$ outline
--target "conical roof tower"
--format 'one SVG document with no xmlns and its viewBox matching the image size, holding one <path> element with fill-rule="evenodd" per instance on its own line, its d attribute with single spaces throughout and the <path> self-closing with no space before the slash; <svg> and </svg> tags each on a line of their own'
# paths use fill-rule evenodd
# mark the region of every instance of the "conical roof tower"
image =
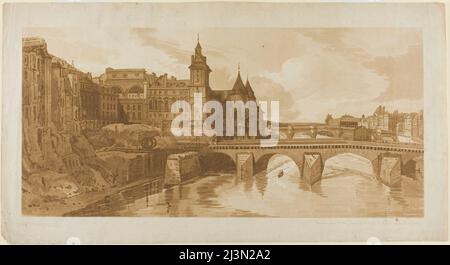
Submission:
<svg viewBox="0 0 450 265">
<path fill-rule="evenodd" d="M 253 90 L 248 79 L 248 75 L 247 78 L 245 86 L 247 96 L 248 100 L 256 100 L 256 98 Z"/>
<path fill-rule="evenodd" d="M 231 93 L 233 94 L 246 95 L 246 89 L 241 77 L 240 72 L 240 66 L 238 66 L 238 74 L 232 89 Z"/>
</svg>

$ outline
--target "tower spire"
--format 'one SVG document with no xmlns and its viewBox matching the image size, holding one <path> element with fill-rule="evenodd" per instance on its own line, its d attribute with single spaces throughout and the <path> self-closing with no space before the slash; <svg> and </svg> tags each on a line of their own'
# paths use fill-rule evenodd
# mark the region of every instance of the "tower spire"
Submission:
<svg viewBox="0 0 450 265">
<path fill-rule="evenodd" d="M 238 72 L 240 75 L 240 62 L 238 62 Z"/>
<path fill-rule="evenodd" d="M 199 34 L 197 34 L 197 44 L 195 50 L 196 57 L 197 55 L 201 55 L 201 49 L 202 49 L 200 44 L 199 41 Z"/>
<path fill-rule="evenodd" d="M 202 48 L 199 41 L 199 33 L 197 33 L 197 43 L 195 49 L 194 54 L 191 55 L 191 64 L 189 67 L 191 76 L 190 78 L 191 84 L 198 86 L 199 85 L 206 87 L 209 87 L 209 74 L 211 70 L 207 64 L 207 58 L 202 53 Z"/>
</svg>

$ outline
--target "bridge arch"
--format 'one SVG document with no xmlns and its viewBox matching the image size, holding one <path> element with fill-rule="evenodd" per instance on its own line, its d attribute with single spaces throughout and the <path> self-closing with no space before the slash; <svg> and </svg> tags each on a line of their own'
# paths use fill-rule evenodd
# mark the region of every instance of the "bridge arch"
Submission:
<svg viewBox="0 0 450 265">
<path fill-rule="evenodd" d="M 348 153 L 359 156 L 368 160 L 372 162 L 376 160 L 381 152 L 376 151 L 369 149 L 357 149 L 352 146 L 349 147 L 351 148 L 337 149 L 326 149 L 321 151 L 322 160 L 324 164 L 329 159 L 339 155 Z"/>
<path fill-rule="evenodd" d="M 199 159 L 200 165 L 204 173 L 205 172 L 232 172 L 236 171 L 236 162 L 234 157 L 226 153 L 220 152 L 207 152 L 199 154 Z"/>
<path fill-rule="evenodd" d="M 325 179 L 340 176 L 344 174 L 346 175 L 351 174 L 357 175 L 368 179 L 375 180 L 376 178 L 376 172 L 374 162 L 368 157 L 360 153 L 353 152 L 349 150 L 348 152 L 338 153 L 323 160 L 323 164 L 322 179 Z"/>
<path fill-rule="evenodd" d="M 230 145 L 228 146 L 223 144 L 211 147 L 209 150 L 226 154 L 233 159 L 236 165 L 239 157 L 239 163 L 245 161 L 249 167 L 246 172 L 251 172 L 256 174 L 267 168 L 270 158 L 277 154 L 287 156 L 295 162 L 302 175 L 309 177 L 313 176 L 312 180 L 317 179 L 317 173 L 319 169 L 315 166 L 311 176 L 307 173 L 303 163 L 306 154 L 318 154 L 320 157 L 322 170 L 328 159 L 338 155 L 348 153 L 363 157 L 372 162 L 372 168 L 377 178 L 383 180 L 386 185 L 394 185 L 397 180 L 400 173 L 396 165 L 393 177 L 387 180 L 386 174 L 380 171 L 386 163 L 390 163 L 389 160 L 384 160 L 384 158 L 396 157 L 400 158 L 400 163 L 401 175 L 410 175 L 414 178 L 414 171 L 416 176 L 423 176 L 423 150 L 419 148 L 407 146 L 353 141 L 333 141 L 320 141 L 312 143 L 307 142 L 298 144 L 294 142 L 291 144 L 287 142 L 275 147 L 262 147 L 255 144 Z M 249 162 L 253 166 L 250 169 Z M 238 172 L 238 167 L 235 171 Z"/>
<path fill-rule="evenodd" d="M 418 179 L 423 178 L 424 174 L 424 158 L 422 154 L 413 153 L 411 154 L 403 154 L 402 157 L 402 175 L 416 179 Z"/>
<path fill-rule="evenodd" d="M 326 130 L 320 130 L 317 132 L 317 136 L 316 137 L 320 135 L 321 136 L 326 136 L 332 138 L 336 137 L 336 136 L 332 131 Z"/>
<path fill-rule="evenodd" d="M 291 160 L 296 163 L 297 167 L 299 167 L 299 159 L 295 159 L 291 154 L 289 154 L 282 152 L 273 152 L 269 153 L 265 153 L 258 157 L 255 157 L 254 172 L 255 174 L 267 169 L 269 162 L 274 156 L 278 155 L 287 157 Z"/>
<path fill-rule="evenodd" d="M 309 131 L 297 131 L 293 134 L 292 139 L 312 139 L 314 138 L 311 132 Z"/>
</svg>

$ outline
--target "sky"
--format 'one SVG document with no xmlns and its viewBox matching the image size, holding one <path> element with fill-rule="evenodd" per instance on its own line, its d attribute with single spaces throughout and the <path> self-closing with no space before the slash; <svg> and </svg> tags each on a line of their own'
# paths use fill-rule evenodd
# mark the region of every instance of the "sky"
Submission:
<svg viewBox="0 0 450 265">
<path fill-rule="evenodd" d="M 258 100 L 279 100 L 281 121 L 323 122 L 328 113 L 336 117 L 346 114 L 359 117 L 363 114 L 370 116 L 378 105 L 385 105 L 389 111 L 398 110 L 402 112 L 416 112 L 423 108 L 423 81 L 422 36 L 420 31 L 412 28 L 201 28 L 197 29 L 175 28 L 105 28 L 94 30 L 83 28 L 28 28 L 24 30 L 23 37 L 41 37 L 46 40 L 49 52 L 74 64 L 82 71 L 91 72 L 94 76 L 99 75 L 108 67 L 117 68 L 145 68 L 149 72 L 172 75 L 179 79 L 188 79 L 190 59 L 197 42 L 197 33 L 211 71 L 210 84 L 213 90 L 222 90 L 231 89 L 236 78 L 239 64 L 244 82 L 247 77 L 252 85 Z"/>
</svg>

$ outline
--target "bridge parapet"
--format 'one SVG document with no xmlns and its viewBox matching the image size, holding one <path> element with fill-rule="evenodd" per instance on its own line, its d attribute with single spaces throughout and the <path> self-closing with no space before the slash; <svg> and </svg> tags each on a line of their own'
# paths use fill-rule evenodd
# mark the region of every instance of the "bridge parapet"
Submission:
<svg viewBox="0 0 450 265">
<path fill-rule="evenodd" d="M 309 172 L 308 175 L 313 180 L 317 179 L 316 172 L 311 170 L 316 170 L 316 166 L 310 166 L 309 171 L 305 171 L 305 155 L 318 155 L 323 166 L 327 160 L 339 154 L 350 153 L 363 157 L 372 162 L 374 173 L 379 177 L 380 170 L 391 158 L 385 159 L 383 158 L 393 156 L 398 157 L 403 175 L 405 167 L 408 163 L 408 171 L 414 171 L 417 163 L 422 159 L 424 151 L 423 146 L 417 145 L 391 144 L 381 143 L 350 141 L 317 141 L 311 142 L 303 141 L 299 142 L 281 143 L 276 146 L 270 147 L 260 146 L 256 141 L 252 142 L 244 142 L 212 145 L 208 147 L 209 152 L 216 152 L 225 154 L 232 158 L 235 163 L 238 159 L 237 156 L 244 153 L 251 154 L 255 164 L 254 169 L 256 173 L 266 168 L 271 157 L 278 154 L 290 157 L 297 165 L 302 173 Z M 384 164 L 379 164 L 379 161 L 384 160 Z M 385 183 L 392 183 L 391 180 Z"/>
<path fill-rule="evenodd" d="M 423 153 L 424 151 L 423 146 L 419 145 L 402 145 L 388 144 L 368 142 L 346 141 L 341 141 L 337 142 L 319 142 L 313 143 L 303 142 L 281 143 L 276 146 L 268 147 L 260 146 L 259 144 L 247 142 L 224 144 L 218 144 L 207 147 L 212 150 L 224 150 L 228 149 L 245 150 L 272 150 L 295 149 L 357 149 L 372 150 L 383 151 L 404 152 L 408 152 Z"/>
</svg>

